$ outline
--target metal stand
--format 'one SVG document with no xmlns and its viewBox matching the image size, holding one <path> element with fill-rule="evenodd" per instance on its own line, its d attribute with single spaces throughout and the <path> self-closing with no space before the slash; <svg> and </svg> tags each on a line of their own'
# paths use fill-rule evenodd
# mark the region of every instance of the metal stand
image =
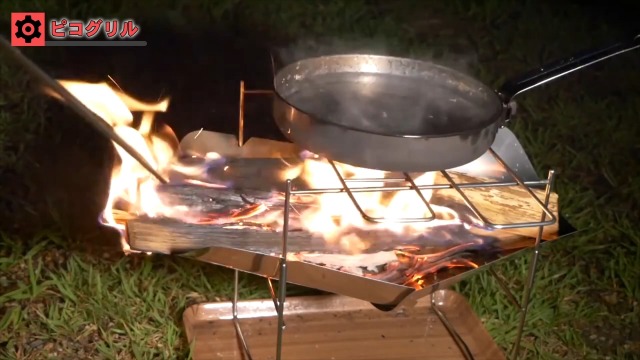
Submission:
<svg viewBox="0 0 640 360">
<path fill-rule="evenodd" d="M 388 187 L 367 187 L 349 188 L 350 183 L 382 182 L 380 178 L 352 179 L 345 179 L 333 161 L 329 160 L 342 186 L 338 188 L 299 190 L 292 190 L 291 180 L 286 180 L 285 202 L 282 235 L 282 250 L 278 267 L 274 272 L 273 277 L 267 279 L 268 284 L 278 317 L 276 351 L 275 360 L 282 360 L 282 347 L 285 327 L 284 316 L 284 306 L 286 299 L 287 267 L 287 246 L 289 227 L 290 200 L 292 195 L 314 195 L 345 192 L 349 197 L 355 208 L 365 220 L 372 222 L 390 222 L 403 223 L 428 222 L 435 219 L 435 213 L 423 195 L 421 190 L 432 190 L 453 189 L 459 194 L 472 213 L 477 217 L 485 229 L 492 230 L 539 227 L 530 261 L 527 277 L 521 301 L 517 300 L 505 281 L 491 267 L 489 270 L 509 299 L 521 311 L 516 337 L 511 352 L 511 359 L 517 359 L 520 354 L 520 346 L 534 282 L 544 227 L 555 224 L 557 220 L 555 216 L 548 208 L 556 172 L 549 171 L 547 180 L 525 182 L 503 161 L 497 153 L 490 149 L 489 152 L 514 180 L 510 182 L 456 183 L 446 170 L 440 171 L 447 184 L 417 185 L 414 180 L 408 173 L 404 173 L 402 178 L 384 179 L 384 182 L 398 183 L 403 185 Z M 485 187 L 497 188 L 519 186 L 532 197 L 541 210 L 541 221 L 500 224 L 491 223 L 478 209 L 465 193 L 465 189 Z M 389 192 L 392 191 L 414 191 L 429 211 L 429 216 L 418 218 L 377 218 L 367 215 L 359 204 L 354 194 L 361 192 Z M 432 309 L 451 335 L 465 359 L 473 359 L 473 355 L 464 341 L 439 309 L 435 289 L 431 299 Z M 233 305 L 234 326 L 247 359 L 252 359 L 249 347 L 242 332 L 237 315 L 237 306 L 239 290 L 238 269 L 235 274 Z M 272 94 L 267 90 L 255 90 L 251 92 L 246 91 L 242 81 L 240 90 L 241 110 L 244 105 L 244 93 Z M 530 188 L 536 186 L 545 186 L 545 198 L 540 200 Z M 240 110 L 240 133 L 239 140 L 243 138 L 244 111 Z M 279 279 L 278 290 L 273 287 L 272 279 Z"/>
</svg>

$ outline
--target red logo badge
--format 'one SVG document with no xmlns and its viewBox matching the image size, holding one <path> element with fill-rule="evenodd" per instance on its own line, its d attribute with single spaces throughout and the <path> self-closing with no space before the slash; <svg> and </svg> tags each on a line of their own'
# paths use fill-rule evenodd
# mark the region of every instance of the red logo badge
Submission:
<svg viewBox="0 0 640 360">
<path fill-rule="evenodd" d="M 42 12 L 38 13 L 11 13 L 11 46 L 45 46 L 45 13 Z"/>
</svg>

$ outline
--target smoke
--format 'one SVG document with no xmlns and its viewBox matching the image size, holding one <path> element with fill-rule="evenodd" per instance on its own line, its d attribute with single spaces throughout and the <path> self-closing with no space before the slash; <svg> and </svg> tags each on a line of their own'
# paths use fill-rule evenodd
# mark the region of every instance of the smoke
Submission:
<svg viewBox="0 0 640 360">
<path fill-rule="evenodd" d="M 295 42 L 287 46 L 276 49 L 274 53 L 282 66 L 308 58 L 331 55 L 344 54 L 361 54 L 384 55 L 390 55 L 389 47 L 382 41 L 371 39 L 342 39 L 326 38 L 322 39 L 312 38 L 307 39 L 299 39 Z"/>
<path fill-rule="evenodd" d="M 274 54 L 277 62 L 278 68 L 294 62 L 313 57 L 343 54 L 366 54 L 405 57 L 423 61 L 432 62 L 448 67 L 469 75 L 473 74 L 478 64 L 477 52 L 469 46 L 469 49 L 463 49 L 459 46 L 455 49 L 444 50 L 441 46 L 431 46 L 425 44 L 409 49 L 404 49 L 395 42 L 386 39 L 372 38 L 307 38 L 298 40 L 286 46 L 274 49 Z"/>
</svg>

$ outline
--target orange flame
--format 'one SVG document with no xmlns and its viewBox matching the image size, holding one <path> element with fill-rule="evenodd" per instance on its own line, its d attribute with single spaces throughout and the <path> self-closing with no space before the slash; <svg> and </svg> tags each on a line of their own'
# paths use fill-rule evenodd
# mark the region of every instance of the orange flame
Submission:
<svg viewBox="0 0 640 360">
<path fill-rule="evenodd" d="M 178 141 L 172 130 L 166 126 L 155 128 L 154 117 L 157 112 L 165 112 L 169 105 L 169 98 L 153 103 L 146 103 L 133 98 L 119 90 L 115 90 L 106 82 L 94 83 L 60 80 L 59 82 L 72 94 L 97 115 L 110 125 L 121 138 L 137 150 L 139 154 L 161 174 L 166 175 L 170 169 L 178 146 Z M 121 222 L 123 216 L 145 214 L 151 216 L 177 216 L 183 209 L 163 205 L 155 189 L 159 181 L 147 172 L 142 166 L 119 146 L 115 144 L 118 160 L 112 171 L 109 195 L 100 219 L 102 223 L 124 232 L 125 227 Z M 126 254 L 131 251 L 123 237 L 122 246 Z M 141 113 L 139 123 L 135 126 L 134 113 Z M 51 92 L 51 96 L 59 97 Z"/>
<path fill-rule="evenodd" d="M 301 222 L 306 231 L 316 234 L 321 234 L 328 242 L 338 242 L 342 247 L 355 253 L 364 249 L 362 243 L 365 241 L 349 229 L 386 230 L 409 237 L 423 234 L 431 227 L 452 224 L 461 224 L 456 212 L 448 208 L 430 204 L 436 216 L 432 221 L 411 222 L 393 221 L 405 218 L 430 218 L 432 215 L 423 201 L 413 190 L 391 192 L 369 191 L 354 192 L 354 197 L 361 208 L 370 218 L 387 219 L 379 222 L 370 222 L 363 217 L 347 194 L 343 192 L 324 193 L 316 196 L 316 205 L 300 212 Z M 297 174 L 313 189 L 341 189 L 342 185 L 335 171 L 329 162 L 314 155 L 310 155 L 299 168 L 288 170 L 289 173 Z M 344 180 L 371 179 L 372 181 L 355 181 L 348 184 L 350 189 L 358 189 L 389 186 L 390 178 L 398 179 L 398 175 L 378 170 L 361 168 L 334 162 Z M 434 184 L 436 172 L 412 175 L 417 186 Z M 423 197 L 428 202 L 432 195 L 433 190 L 422 190 Z M 398 186 L 397 181 L 390 186 Z"/>
<path fill-rule="evenodd" d="M 178 140 L 170 127 L 154 124 L 154 116 L 159 112 L 166 112 L 169 105 L 169 98 L 153 103 L 146 103 L 135 99 L 105 82 L 97 83 L 60 80 L 61 84 L 97 115 L 114 128 L 115 132 L 134 148 L 161 174 L 168 178 L 169 171 L 177 171 L 187 175 L 202 174 L 203 167 L 178 165 L 174 162 L 178 146 Z M 100 221 L 123 232 L 122 248 L 126 253 L 131 251 L 124 237 L 123 219 L 143 215 L 154 217 L 171 217 L 194 223 L 214 223 L 220 220 L 213 215 L 201 214 L 194 217 L 188 208 L 181 206 L 167 206 L 157 192 L 158 181 L 120 147 L 116 145 L 119 161 L 112 171 L 109 196 Z M 326 193 L 313 198 L 314 205 L 299 213 L 301 226 L 309 232 L 322 235 L 327 241 L 339 243 L 343 248 L 353 253 L 358 253 L 364 249 L 364 241 L 350 230 L 355 228 L 370 230 L 382 229 L 409 236 L 423 234 L 428 228 L 445 224 L 460 224 L 458 216 L 452 209 L 431 205 L 437 215 L 436 219 L 429 222 L 409 223 L 388 222 L 372 223 L 365 220 L 345 193 Z M 430 216 L 422 199 L 413 191 L 402 191 L 394 193 L 361 192 L 354 194 L 362 209 L 371 217 L 395 219 L 405 217 Z M 283 179 L 301 178 L 312 188 L 342 188 L 341 184 L 330 163 L 316 156 L 307 157 L 301 166 L 292 167 L 281 174 Z M 282 211 L 272 211 L 264 205 L 256 204 L 239 210 L 227 219 L 237 223 L 244 221 L 265 225 L 276 224 L 282 225 Z M 390 174 L 382 171 L 359 168 L 342 164 L 336 164 L 345 179 L 372 178 L 380 181 L 352 183 L 350 188 L 375 187 L 384 186 Z M 436 173 L 424 173 L 414 177 L 417 185 L 433 184 Z M 187 180 L 192 184 L 211 187 L 221 186 L 197 180 Z M 424 198 L 429 201 L 433 191 L 422 191 Z M 218 159 L 220 155 L 210 152 L 205 159 Z"/>
</svg>

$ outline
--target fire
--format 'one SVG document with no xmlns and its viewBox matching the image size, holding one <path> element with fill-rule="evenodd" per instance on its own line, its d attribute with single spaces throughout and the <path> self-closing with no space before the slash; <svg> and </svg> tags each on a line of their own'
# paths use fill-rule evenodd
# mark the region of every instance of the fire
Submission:
<svg viewBox="0 0 640 360">
<path fill-rule="evenodd" d="M 299 213 L 305 230 L 318 234 L 322 234 L 327 241 L 340 243 L 342 247 L 356 253 L 362 250 L 363 239 L 350 231 L 354 229 L 364 230 L 385 230 L 410 237 L 424 234 L 429 227 L 451 224 L 461 224 L 457 214 L 451 209 L 431 204 L 431 208 L 435 214 L 435 218 L 429 221 L 403 222 L 402 219 L 429 218 L 433 216 L 424 201 L 412 190 L 389 192 L 369 191 L 355 192 L 354 197 L 361 208 L 370 218 L 387 219 L 379 222 L 371 222 L 365 219 L 356 208 L 353 202 L 346 193 L 325 193 L 316 196 L 317 205 Z M 312 154 L 306 154 L 306 158 L 301 168 L 294 171 L 313 189 L 329 189 L 342 188 L 341 183 L 329 161 Z M 344 180 L 370 179 L 371 181 L 355 181 L 348 184 L 350 189 L 359 189 L 390 186 L 398 186 L 398 182 L 391 183 L 390 179 L 397 179 L 399 175 L 377 170 L 361 168 L 339 163 L 335 163 Z M 428 172 L 414 177 L 414 184 L 418 186 L 435 184 L 436 172 Z M 431 198 L 433 190 L 421 190 L 423 197 L 427 203 Z"/>
<path fill-rule="evenodd" d="M 450 269 L 458 267 L 478 269 L 478 265 L 472 261 L 464 258 L 463 254 L 467 250 L 473 249 L 476 245 L 481 245 L 481 241 L 472 241 L 464 244 L 457 245 L 441 251 L 431 254 L 420 254 L 422 249 L 408 247 L 397 249 L 396 252 L 397 260 L 387 264 L 385 271 L 374 274 L 364 274 L 365 277 L 391 282 L 398 283 L 419 289 L 428 284 L 426 278 L 430 275 L 436 274 L 443 269 Z"/>
<path fill-rule="evenodd" d="M 135 148 L 139 154 L 161 174 L 168 174 L 177 150 L 178 141 L 171 129 L 166 126 L 157 127 L 154 123 L 154 117 L 157 112 L 165 112 L 169 105 L 169 98 L 153 103 L 146 103 L 135 99 L 105 82 L 99 83 L 60 80 L 59 82 L 88 108 L 110 125 L 120 137 Z M 118 157 L 112 172 L 108 199 L 100 218 L 100 222 L 113 227 L 123 232 L 126 226 L 121 222 L 129 217 L 144 214 L 151 216 L 175 216 L 185 209 L 164 206 L 155 190 L 159 181 L 147 172 L 141 165 L 120 147 L 114 144 Z M 130 249 L 123 235 L 122 242 L 123 250 L 128 253 Z M 141 115 L 139 121 L 135 121 L 134 113 Z M 50 93 L 54 98 L 58 95 Z"/>
<path fill-rule="evenodd" d="M 448 208 L 431 204 L 432 213 L 427 205 L 433 195 L 431 190 L 422 190 L 419 197 L 413 189 L 395 192 L 363 191 L 354 192 L 354 197 L 361 208 L 369 217 L 389 220 L 372 223 L 364 219 L 347 193 L 338 191 L 312 195 L 293 195 L 292 206 L 297 226 L 330 242 L 339 244 L 354 260 L 370 246 L 363 234 L 373 231 L 391 232 L 407 238 L 425 235 L 431 228 L 445 225 L 464 226 L 456 212 Z M 192 165 L 178 161 L 178 138 L 168 126 L 154 123 L 154 117 L 159 112 L 166 112 L 169 106 L 169 97 L 150 104 L 137 100 L 107 82 L 95 83 L 60 80 L 61 84 L 91 110 L 113 128 L 120 137 L 135 149 L 159 174 L 168 179 L 175 173 L 183 174 L 186 183 L 214 189 L 228 186 L 207 177 L 207 167 L 212 164 L 224 164 L 225 159 L 216 153 L 209 153 Z M 250 203 L 227 214 L 210 214 L 198 209 L 164 203 L 158 189 L 160 182 L 119 146 L 114 144 L 118 158 L 112 170 L 109 194 L 99 221 L 120 231 L 123 251 L 127 254 L 133 252 L 127 243 L 125 230 L 127 221 L 139 216 L 176 218 L 183 221 L 198 224 L 216 224 L 231 228 L 253 227 L 268 230 L 281 230 L 283 223 L 283 211 L 261 203 Z M 383 271 L 375 273 L 363 273 L 362 276 L 419 288 L 428 285 L 428 277 L 446 268 L 464 267 L 473 268 L 478 266 L 461 255 L 480 243 L 470 242 L 452 247 L 452 243 L 433 253 L 424 253 L 423 249 L 402 246 L 379 253 L 380 257 L 388 260 Z M 331 162 L 304 151 L 302 165 L 292 166 L 281 174 L 282 180 L 300 178 L 310 189 L 342 189 L 342 185 Z M 408 181 L 398 181 L 399 175 L 335 163 L 337 169 L 353 190 L 369 187 L 408 186 Z M 416 186 L 434 184 L 436 173 L 411 174 Z M 411 222 L 394 220 L 420 217 L 431 218 L 431 221 Z M 274 192 L 274 199 L 282 200 L 283 193 Z"/>
<path fill-rule="evenodd" d="M 117 134 L 130 145 L 156 170 L 165 178 L 169 178 L 172 172 L 198 178 L 205 173 L 207 164 L 221 160 L 221 156 L 216 153 L 205 154 L 206 165 L 188 166 L 176 161 L 179 142 L 175 134 L 168 126 L 155 123 L 154 118 L 157 112 L 166 112 L 169 106 L 169 97 L 154 103 L 145 103 L 126 94 L 116 85 L 117 89 L 107 82 L 93 83 L 76 81 L 58 80 L 64 87 L 87 107 L 112 127 Z M 165 204 L 156 189 L 161 183 L 122 148 L 114 143 L 118 158 L 112 171 L 108 198 L 99 219 L 100 223 L 120 230 L 122 250 L 128 254 L 136 251 L 131 250 L 126 240 L 125 230 L 127 220 L 143 215 L 150 217 L 166 217 L 177 218 L 186 222 L 205 224 L 248 219 L 265 212 L 268 208 L 260 203 L 236 211 L 221 219 L 219 215 L 199 214 L 197 209 Z M 187 182 L 198 186 L 218 188 L 225 186 L 189 178 Z M 55 93 L 48 91 L 49 95 L 61 99 Z"/>
<path fill-rule="evenodd" d="M 107 82 L 95 83 L 60 80 L 61 84 L 114 129 L 116 133 L 135 149 L 161 174 L 167 178 L 173 172 L 200 178 L 185 180 L 194 185 L 216 188 L 225 186 L 202 180 L 202 175 L 206 173 L 206 165 L 189 166 L 177 163 L 178 140 L 169 126 L 154 124 L 154 116 L 159 112 L 166 112 L 169 106 L 169 97 L 154 103 L 146 103 L 133 98 Z M 251 204 L 230 214 L 194 214 L 194 210 L 181 206 L 167 206 L 162 200 L 157 190 L 159 181 L 147 171 L 120 147 L 116 145 L 118 159 L 112 171 L 109 194 L 100 221 L 121 231 L 123 235 L 122 245 L 124 252 L 131 252 L 124 235 L 126 219 L 143 215 L 151 217 L 170 217 L 197 224 L 223 223 L 232 226 L 243 226 L 242 222 L 274 229 L 282 226 L 282 211 L 270 209 L 264 204 Z M 323 236 L 327 241 L 337 243 L 349 252 L 354 254 L 365 250 L 364 242 L 358 233 L 371 230 L 386 230 L 409 237 L 423 234 L 431 227 L 450 224 L 461 224 L 457 214 L 452 210 L 445 207 L 430 205 L 437 217 L 429 222 L 397 222 L 391 221 L 372 223 L 363 218 L 345 192 L 312 195 L 314 204 L 298 212 L 294 198 L 294 211 L 299 217 L 300 226 L 305 230 Z M 433 191 L 422 190 L 423 200 L 412 190 L 394 192 L 357 192 L 355 197 L 361 207 L 370 217 L 391 219 L 425 217 L 432 215 L 424 201 L 429 201 Z M 343 188 L 330 163 L 312 154 L 305 153 L 302 165 L 290 168 L 281 175 L 283 179 L 301 178 L 312 188 Z M 348 180 L 367 178 L 375 181 L 349 183 L 351 189 L 367 187 L 398 186 L 398 182 L 390 183 L 390 177 L 399 177 L 382 171 L 359 168 L 343 164 L 336 164 L 343 177 Z M 434 184 L 435 172 L 413 175 L 415 185 Z M 208 163 L 222 160 L 219 154 L 209 153 L 204 158 Z"/>
</svg>

